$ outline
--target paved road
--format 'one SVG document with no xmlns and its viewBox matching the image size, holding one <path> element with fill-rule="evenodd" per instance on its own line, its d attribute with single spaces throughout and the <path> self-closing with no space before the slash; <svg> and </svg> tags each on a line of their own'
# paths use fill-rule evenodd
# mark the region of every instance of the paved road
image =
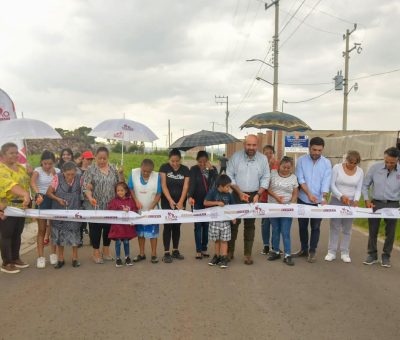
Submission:
<svg viewBox="0 0 400 340">
<path fill-rule="evenodd" d="M 87 245 L 81 252 L 82 267 L 75 269 L 69 264 L 59 271 L 49 267 L 44 270 L 38 270 L 32 266 L 19 275 L 0 275 L 1 326 L 0 339 L 104 339 L 108 338 L 133 339 L 270 339 L 400 339 L 399 307 L 400 258 L 398 250 L 392 255 L 393 267 L 388 270 L 377 265 L 369 267 L 360 264 L 365 257 L 366 236 L 357 231 L 353 233 L 352 254 L 353 263 L 345 264 L 338 261 L 331 263 L 323 261 L 327 244 L 326 222 L 322 231 L 317 264 L 310 264 L 298 258 L 294 267 L 289 267 L 280 262 L 267 262 L 265 257 L 258 254 L 261 247 L 259 228 L 257 233 L 255 261 L 254 266 L 245 266 L 238 255 L 228 270 L 208 267 L 205 260 L 195 260 L 193 249 L 193 227 L 189 225 L 183 227 L 181 250 L 188 257 L 182 262 L 152 264 L 148 261 L 131 267 L 115 268 L 113 264 L 95 265 L 90 260 L 90 249 Z M 297 222 L 292 230 L 294 249 L 298 244 Z M 35 260 L 35 252 L 30 252 L 23 258 L 33 265 Z M 239 239 L 238 254 L 242 251 L 242 238 Z M 137 253 L 137 243 L 133 242 L 133 252 Z"/>
</svg>

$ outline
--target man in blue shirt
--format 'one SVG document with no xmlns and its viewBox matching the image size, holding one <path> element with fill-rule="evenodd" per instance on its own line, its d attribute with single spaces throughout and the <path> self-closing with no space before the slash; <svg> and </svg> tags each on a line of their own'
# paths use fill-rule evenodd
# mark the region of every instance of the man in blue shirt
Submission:
<svg viewBox="0 0 400 340">
<path fill-rule="evenodd" d="M 270 172 L 267 157 L 258 151 L 258 138 L 254 135 L 249 135 L 245 138 L 244 145 L 244 149 L 236 152 L 229 160 L 226 174 L 232 179 L 232 187 L 235 199 L 238 203 L 257 203 L 264 191 L 268 189 L 270 178 Z M 252 253 L 255 231 L 255 219 L 244 219 L 244 262 L 247 266 L 253 264 Z M 232 260 L 235 248 L 235 242 L 237 237 L 240 220 L 239 218 L 236 223 L 232 225 L 232 237 L 228 244 L 228 258 Z"/>
<path fill-rule="evenodd" d="M 319 137 L 315 137 L 310 140 L 309 154 L 303 156 L 298 159 L 296 169 L 296 175 L 300 186 L 298 202 L 300 204 L 312 205 L 327 204 L 327 196 L 330 190 L 331 174 L 332 170 L 330 161 L 322 155 L 325 143 L 323 139 Z M 298 257 L 308 257 L 308 262 L 313 263 L 316 259 L 315 255 L 320 235 L 320 226 L 322 219 L 298 218 L 299 228 L 299 233 L 301 245 L 301 250 L 294 255 Z M 311 234 L 309 238 L 308 226 L 310 222 Z"/>
</svg>

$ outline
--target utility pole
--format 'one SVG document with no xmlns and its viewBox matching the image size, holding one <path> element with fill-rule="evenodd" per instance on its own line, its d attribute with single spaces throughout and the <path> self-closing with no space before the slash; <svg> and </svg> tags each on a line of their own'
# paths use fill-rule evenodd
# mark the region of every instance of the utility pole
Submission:
<svg viewBox="0 0 400 340">
<path fill-rule="evenodd" d="M 168 147 L 170 147 L 171 143 L 171 136 L 170 123 L 170 119 L 168 119 Z"/>
<path fill-rule="evenodd" d="M 219 124 L 215 121 L 213 121 L 209 123 L 213 124 L 212 125 L 212 130 L 214 133 L 215 129 L 215 124 Z M 214 155 L 214 146 L 212 146 L 211 151 L 211 161 L 213 161 Z"/>
<path fill-rule="evenodd" d="M 186 135 L 183 133 L 185 133 L 185 129 L 181 129 L 182 133 L 182 136 Z"/>
<path fill-rule="evenodd" d="M 357 28 L 357 24 L 354 24 L 353 30 L 346 30 L 346 34 L 342 35 L 345 42 L 346 49 L 343 53 L 343 57 L 345 58 L 345 69 L 343 82 L 344 84 L 344 92 L 343 109 L 343 113 L 342 130 L 345 131 L 347 130 L 347 121 L 348 101 L 348 95 L 351 90 L 352 89 L 348 90 L 349 80 L 349 64 L 350 54 L 353 50 L 357 48 L 357 53 L 361 53 L 362 48 L 361 48 L 360 44 L 355 43 L 353 47 L 349 50 L 349 40 L 350 36 Z"/>
<path fill-rule="evenodd" d="M 229 123 L 228 125 L 229 111 L 229 103 L 228 96 L 216 96 L 215 94 L 215 102 L 218 104 L 226 104 L 226 112 L 225 121 L 226 133 L 228 133 L 228 129 Z"/>
<path fill-rule="evenodd" d="M 275 33 L 273 39 L 273 53 L 274 51 L 273 58 L 274 79 L 273 82 L 273 112 L 277 111 L 278 109 L 278 70 L 279 64 L 278 60 L 279 50 L 279 0 L 275 0 L 270 4 L 265 4 L 265 10 L 268 10 L 271 6 L 275 5 Z"/>
</svg>

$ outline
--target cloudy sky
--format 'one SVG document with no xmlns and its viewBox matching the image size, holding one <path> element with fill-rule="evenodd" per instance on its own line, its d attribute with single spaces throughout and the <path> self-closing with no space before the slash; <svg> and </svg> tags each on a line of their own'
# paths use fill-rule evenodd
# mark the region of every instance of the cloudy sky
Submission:
<svg viewBox="0 0 400 340">
<path fill-rule="evenodd" d="M 214 95 L 228 95 L 231 116 L 229 130 L 238 137 L 255 130 L 239 131 L 239 126 L 251 115 L 272 110 L 272 85 L 254 79 L 257 75 L 272 82 L 273 70 L 256 62 L 246 62 L 245 59 L 258 58 L 271 62 L 270 44 L 274 28 L 274 9 L 264 10 L 264 2 L 257 0 L 155 0 L 151 1 L 127 0 L 64 0 L 44 1 L 0 0 L 0 87 L 10 95 L 15 102 L 18 115 L 45 120 L 55 127 L 71 129 L 84 125 L 93 127 L 102 120 L 123 116 L 147 124 L 159 137 L 158 146 L 165 146 L 168 119 L 171 120 L 173 140 L 182 135 L 192 133 L 202 129 L 211 129 L 211 122 L 216 121 L 215 130 L 224 130 L 225 107 L 215 104 Z M 359 27 L 351 36 L 351 43 L 362 43 L 362 53 L 352 52 L 350 62 L 350 78 L 353 79 L 400 68 L 400 3 L 396 0 L 374 1 L 368 0 L 280 0 L 280 30 L 279 108 L 283 100 L 290 102 L 302 101 L 320 95 L 333 87 L 332 77 L 345 66 L 342 52 L 344 48 L 343 33 L 357 22 Z M 359 90 L 349 94 L 348 129 L 399 130 L 399 105 L 400 71 L 384 75 L 358 79 Z M 343 92 L 333 91 L 317 99 L 302 103 L 284 104 L 284 111 L 296 115 L 305 121 L 314 129 L 341 129 Z M 292 85 L 288 84 L 318 84 L 314 85 Z"/>
</svg>

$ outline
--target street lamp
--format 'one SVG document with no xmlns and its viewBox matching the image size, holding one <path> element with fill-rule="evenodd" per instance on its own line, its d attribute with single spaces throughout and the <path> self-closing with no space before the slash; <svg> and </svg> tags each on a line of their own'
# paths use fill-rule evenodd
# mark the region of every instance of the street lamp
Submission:
<svg viewBox="0 0 400 340">
<path fill-rule="evenodd" d="M 265 82 L 273 86 L 274 84 L 260 77 L 256 77 L 256 80 L 260 81 L 260 80 Z"/>
<path fill-rule="evenodd" d="M 249 59 L 245 61 L 248 62 L 258 61 L 264 64 L 270 66 L 268 67 L 274 68 L 274 66 L 268 63 L 263 60 L 255 58 L 256 59 Z"/>
</svg>

